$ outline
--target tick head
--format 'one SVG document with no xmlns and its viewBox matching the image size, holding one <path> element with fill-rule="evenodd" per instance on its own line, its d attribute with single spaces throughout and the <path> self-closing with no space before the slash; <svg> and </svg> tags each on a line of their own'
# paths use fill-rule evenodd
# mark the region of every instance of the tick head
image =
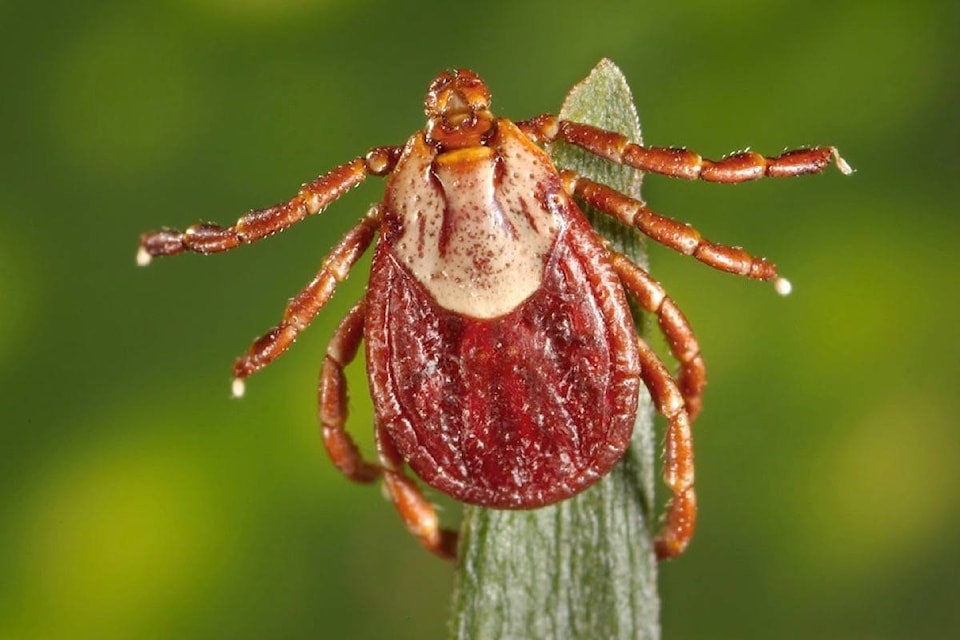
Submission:
<svg viewBox="0 0 960 640">
<path fill-rule="evenodd" d="M 490 95 L 486 86 L 477 74 L 470 70 L 461 69 L 441 72 L 432 82 L 425 98 L 425 113 L 428 119 L 426 130 L 427 140 L 445 150 L 455 149 L 482 144 L 483 137 L 491 130 L 493 123 L 493 116 L 489 109 Z"/>
</svg>

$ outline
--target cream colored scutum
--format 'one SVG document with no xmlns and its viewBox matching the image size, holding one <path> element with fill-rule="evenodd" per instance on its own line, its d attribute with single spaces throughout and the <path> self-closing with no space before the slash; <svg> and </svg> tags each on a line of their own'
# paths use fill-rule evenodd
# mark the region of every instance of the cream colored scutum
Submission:
<svg viewBox="0 0 960 640">
<path fill-rule="evenodd" d="M 512 124 L 501 125 L 501 143 L 496 147 L 473 147 L 438 155 L 418 136 L 405 162 L 397 171 L 389 204 L 402 221 L 402 233 L 392 252 L 414 275 L 443 308 L 475 318 L 493 318 L 509 313 L 540 287 L 546 257 L 563 225 L 554 205 L 548 210 L 536 196 L 550 181 L 553 169 L 540 149 L 527 142 Z M 503 164 L 500 185 L 495 182 L 497 155 Z"/>
</svg>

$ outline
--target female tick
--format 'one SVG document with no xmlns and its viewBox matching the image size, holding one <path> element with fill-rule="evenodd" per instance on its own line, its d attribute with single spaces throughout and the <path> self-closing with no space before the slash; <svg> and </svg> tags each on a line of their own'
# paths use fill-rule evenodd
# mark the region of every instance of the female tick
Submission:
<svg viewBox="0 0 960 640">
<path fill-rule="evenodd" d="M 405 471 L 405 465 L 431 486 L 462 501 L 494 508 L 527 509 L 547 505 L 579 493 L 605 475 L 628 448 L 641 383 L 667 421 L 663 477 L 672 494 L 655 550 L 662 559 L 682 553 L 692 535 L 696 513 L 691 422 L 700 409 L 706 369 L 695 336 L 681 311 L 644 269 L 609 248 L 587 222 L 575 197 L 664 244 L 718 269 L 774 282 L 782 293 L 789 289 L 772 264 L 737 248 L 711 243 L 691 227 L 652 212 L 645 204 L 553 165 L 540 146 L 559 140 L 640 170 L 688 179 L 728 182 L 820 172 L 832 159 L 845 174 L 851 171 L 832 146 L 791 151 L 774 158 L 741 152 L 714 163 L 688 150 L 639 146 L 612 132 L 546 115 L 517 123 L 492 115 L 488 89 L 473 71 L 442 72 L 432 83 L 425 99 L 426 125 L 402 146 L 378 147 L 307 184 L 288 202 L 246 214 L 230 227 L 199 223 L 183 232 L 165 229 L 141 236 L 138 263 L 183 252 L 216 253 L 261 239 L 319 212 L 370 175 L 387 177 L 385 197 L 335 246 L 312 281 L 288 304 L 282 321 L 258 340 L 234 365 L 234 394 L 242 395 L 244 379 L 281 355 L 310 323 L 378 234 L 366 293 L 342 321 L 329 346 L 320 374 L 319 401 L 324 443 L 333 463 L 351 480 L 368 483 L 380 477 L 406 525 L 431 552 L 454 559 L 457 534 L 441 529 L 434 509 Z M 378 461 L 365 461 L 345 428 L 347 409 L 344 370 L 364 342 L 374 406 Z M 632 326 L 628 296 L 656 315 L 680 370 L 676 380 Z"/>
</svg>

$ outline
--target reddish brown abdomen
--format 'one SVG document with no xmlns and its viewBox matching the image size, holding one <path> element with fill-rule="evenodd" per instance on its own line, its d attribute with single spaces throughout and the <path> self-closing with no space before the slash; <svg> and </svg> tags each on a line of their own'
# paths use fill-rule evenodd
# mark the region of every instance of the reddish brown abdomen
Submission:
<svg viewBox="0 0 960 640">
<path fill-rule="evenodd" d="M 545 264 L 541 288 L 517 307 L 501 317 L 476 319 L 441 308 L 407 268 L 398 262 L 386 241 L 379 244 L 371 272 L 365 328 L 368 368 L 378 419 L 412 469 L 430 485 L 464 502 L 500 508 L 535 508 L 570 496 L 602 477 L 625 452 L 633 428 L 639 381 L 639 368 L 632 324 L 622 289 L 581 214 L 568 203 L 574 220 L 558 237 Z"/>
</svg>

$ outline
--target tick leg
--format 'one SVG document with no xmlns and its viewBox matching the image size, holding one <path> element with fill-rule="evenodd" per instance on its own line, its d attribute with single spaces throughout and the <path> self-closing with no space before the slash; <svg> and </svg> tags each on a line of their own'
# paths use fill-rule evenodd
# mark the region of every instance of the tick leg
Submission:
<svg viewBox="0 0 960 640">
<path fill-rule="evenodd" d="M 679 387 L 690 421 L 695 420 L 702 406 L 702 393 L 706 383 L 706 369 L 695 334 L 685 316 L 676 304 L 667 294 L 662 285 L 650 276 L 646 271 L 622 254 L 611 251 L 610 255 L 612 263 L 622 282 L 626 288 L 647 312 L 656 314 L 660 328 L 666 338 L 671 352 L 679 363 Z"/>
<path fill-rule="evenodd" d="M 536 142 L 543 143 L 561 140 L 580 147 L 596 155 L 617 163 L 633 167 L 642 171 L 686 179 L 726 183 L 744 182 L 765 177 L 790 177 L 821 172 L 832 160 L 843 174 L 850 174 L 853 170 L 832 146 L 793 150 L 787 151 L 776 157 L 768 157 L 749 151 L 736 153 L 717 161 L 705 159 L 693 152 L 682 148 L 645 147 L 632 142 L 623 135 L 585 124 L 561 120 L 551 115 L 543 115 L 517 125 Z"/>
<path fill-rule="evenodd" d="M 355 159 L 334 169 L 302 187 L 299 193 L 287 202 L 263 209 L 250 211 L 239 219 L 233 226 L 226 227 L 205 223 L 196 224 L 182 231 L 167 228 L 141 235 L 137 261 L 142 266 L 148 265 L 153 257 L 173 255 L 188 251 L 205 254 L 226 251 L 241 245 L 254 242 L 289 227 L 310 215 L 318 213 L 345 193 L 362 182 L 369 175 L 383 176 L 390 172 L 396 164 L 401 151 L 401 147 L 380 147 L 372 150 L 364 157 Z"/>
<path fill-rule="evenodd" d="M 365 303 L 362 299 L 347 314 L 331 339 L 321 371 L 318 394 L 319 400 L 319 414 L 324 444 L 330 458 L 336 467 L 351 480 L 365 484 L 379 477 L 381 470 L 379 466 L 368 462 L 363 459 L 354 441 L 344 428 L 348 413 L 346 381 L 343 372 L 344 368 L 355 359 L 362 338 L 365 315 Z"/>
<path fill-rule="evenodd" d="M 703 263 L 720 270 L 760 280 L 773 280 L 779 293 L 789 293 L 789 283 L 779 277 L 774 264 L 762 258 L 753 257 L 741 248 L 715 244 L 702 237 L 698 231 L 691 226 L 657 214 L 648 209 L 645 204 L 604 185 L 582 177 L 572 171 L 566 170 L 560 172 L 566 191 L 583 199 L 587 204 L 616 218 L 626 225 L 633 226 L 652 239 L 683 254 L 692 256 Z"/>
<path fill-rule="evenodd" d="M 685 409 L 683 397 L 666 368 L 655 353 L 642 339 L 638 338 L 641 366 L 641 376 L 658 411 L 666 417 L 668 423 L 664 445 L 663 480 L 673 494 L 668 504 L 661 531 L 654 543 L 658 559 L 664 560 L 675 557 L 684 551 L 694 531 L 697 510 L 694 486 L 694 461 L 692 437 L 689 418 Z"/>
<path fill-rule="evenodd" d="M 234 383 L 233 389 L 235 397 L 242 395 L 244 390 L 243 379 L 267 365 L 287 350 L 302 330 L 306 328 L 333 294 L 337 284 L 345 279 L 353 265 L 368 247 L 379 224 L 379 212 L 374 206 L 367 215 L 341 239 L 324 261 L 320 270 L 314 278 L 287 306 L 282 321 L 275 327 L 254 342 L 246 354 L 237 359 L 233 367 Z"/>
<path fill-rule="evenodd" d="M 430 551 L 440 557 L 450 561 L 456 561 L 458 534 L 454 531 L 441 529 L 435 507 L 424 497 L 420 489 L 403 471 L 403 460 L 386 431 L 378 425 L 376 433 L 378 451 L 388 496 L 394 504 L 409 531 Z"/>
</svg>

